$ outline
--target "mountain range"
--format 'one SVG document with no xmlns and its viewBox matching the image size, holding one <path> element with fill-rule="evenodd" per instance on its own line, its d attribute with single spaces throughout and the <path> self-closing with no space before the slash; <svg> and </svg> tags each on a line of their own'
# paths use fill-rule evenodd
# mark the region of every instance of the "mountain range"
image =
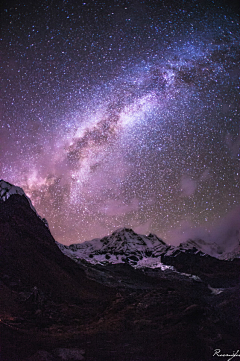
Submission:
<svg viewBox="0 0 240 361">
<path fill-rule="evenodd" d="M 144 269 L 155 269 L 166 270 L 190 277 L 200 277 L 207 282 L 208 278 L 206 271 L 212 274 L 211 282 L 215 287 L 225 284 L 229 284 L 229 274 L 235 265 L 239 265 L 239 252 L 235 253 L 231 263 L 226 260 L 220 260 L 205 253 L 201 249 L 201 244 L 205 245 L 205 241 L 199 242 L 190 240 L 175 247 L 168 245 L 155 235 L 149 234 L 148 236 L 136 234 L 132 229 L 122 228 L 113 232 L 112 234 L 101 239 L 96 239 L 82 243 L 68 246 L 63 245 L 56 242 L 61 251 L 66 255 L 81 265 L 83 260 L 93 265 L 127 264 L 135 268 Z M 229 272 L 225 280 L 223 275 L 219 279 L 219 273 L 224 263 L 225 271 Z"/>
<path fill-rule="evenodd" d="M 240 296 L 239 276 L 240 262 L 238 251 L 234 252 L 228 260 L 221 260 L 206 253 L 210 246 L 202 241 L 189 241 L 176 247 L 168 245 L 155 235 L 138 235 L 133 230 L 124 228 L 116 230 L 112 235 L 79 244 L 64 246 L 55 241 L 51 234 L 46 220 L 41 218 L 22 189 L 2 180 L 0 187 L 0 361 L 50 361 L 73 360 L 99 361 L 103 360 L 130 361 L 195 361 L 215 360 L 214 350 L 219 349 L 224 353 L 230 353 L 238 349 L 240 332 Z"/>
<path fill-rule="evenodd" d="M 127 263 L 135 267 L 152 267 L 150 268 L 162 267 L 161 258 L 168 256 L 175 257 L 180 253 L 185 253 L 198 255 L 204 257 L 206 257 L 210 255 L 218 259 L 229 260 L 240 257 L 240 245 L 238 244 L 233 252 L 214 251 L 218 248 L 216 244 L 210 244 L 202 240 L 189 240 L 177 246 L 168 245 L 162 240 L 154 234 L 149 234 L 148 236 L 135 233 L 132 229 L 124 228 L 119 228 L 110 235 L 105 237 L 67 246 L 57 243 L 62 252 L 75 260 L 80 259 L 84 259 L 92 264 L 123 263 Z"/>
</svg>

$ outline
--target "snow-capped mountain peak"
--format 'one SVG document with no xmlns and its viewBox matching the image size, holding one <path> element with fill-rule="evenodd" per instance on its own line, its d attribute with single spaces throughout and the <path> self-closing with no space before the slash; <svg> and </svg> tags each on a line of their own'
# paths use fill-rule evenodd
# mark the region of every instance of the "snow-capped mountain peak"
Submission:
<svg viewBox="0 0 240 361">
<path fill-rule="evenodd" d="M 75 260 L 80 259 L 84 259 L 89 262 L 94 264 L 101 263 L 128 263 L 137 266 L 144 266 L 144 260 L 150 258 L 154 264 L 161 261 L 159 258 L 163 252 L 165 253 L 172 248 L 155 235 L 151 234 L 148 236 L 135 233 L 132 229 L 126 228 L 120 228 L 113 232 L 112 234 L 100 239 L 95 239 L 78 244 L 74 244 L 69 246 L 64 246 L 59 244 L 59 248 L 67 255 Z"/>
<path fill-rule="evenodd" d="M 152 249 L 158 246 L 162 246 L 162 245 L 166 246 L 166 244 L 155 235 L 147 236 L 136 234 L 132 229 L 128 228 L 120 228 L 115 231 L 109 236 L 104 237 L 101 241 L 103 245 L 102 249 L 106 250 L 112 247 L 115 251 L 119 250 L 130 251 L 144 251 L 147 249 Z"/>
</svg>

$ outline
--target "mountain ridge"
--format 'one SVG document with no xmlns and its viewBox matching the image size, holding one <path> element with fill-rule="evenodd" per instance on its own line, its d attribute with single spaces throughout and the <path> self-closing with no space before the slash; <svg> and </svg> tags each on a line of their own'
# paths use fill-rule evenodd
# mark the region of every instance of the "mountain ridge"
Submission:
<svg viewBox="0 0 240 361">
<path fill-rule="evenodd" d="M 71 244 L 69 247 L 58 243 L 57 244 L 64 254 L 75 260 L 82 259 L 92 264 L 127 263 L 135 267 L 149 267 L 154 268 L 161 267 L 162 262 L 161 260 L 166 256 L 176 257 L 180 253 L 194 254 L 203 257 L 212 257 L 218 259 L 227 260 L 226 255 L 222 254 L 218 255 L 205 252 L 207 248 L 209 251 L 209 243 L 201 240 L 189 240 L 176 246 L 167 244 L 156 235 L 150 233 L 148 236 L 135 233 L 132 229 L 124 227 L 116 230 L 111 234 L 102 238 L 97 238 L 90 241 L 86 241 L 82 243 Z M 238 247 L 235 252 L 231 253 L 229 259 L 239 258 L 240 254 Z"/>
<path fill-rule="evenodd" d="M 90 297 L 91 293 L 94 298 L 94 292 L 98 293 L 97 288 L 93 291 L 95 284 L 87 283 L 83 273 L 74 262 L 63 254 L 56 245 L 55 241 L 49 229 L 44 221 L 38 214 L 26 195 L 21 189 L 3 181 L 0 181 L 1 195 L 7 186 L 9 196 L 3 195 L 4 199 L 0 202 L 0 241 L 1 253 L 5 256 L 0 258 L 0 273 L 6 278 L 8 284 L 22 285 L 24 289 L 30 290 L 34 287 L 38 288 L 55 299 L 78 298 Z M 82 279 L 82 286 L 81 284 L 80 279 Z"/>
<path fill-rule="evenodd" d="M 43 222 L 48 229 L 50 228 L 46 219 L 41 217 L 37 212 L 34 206 L 33 205 L 31 200 L 26 194 L 22 188 L 14 185 L 2 179 L 0 179 L 0 201 L 4 202 L 8 199 L 13 195 L 18 195 L 22 196 L 27 199 L 28 202 L 30 207 Z"/>
</svg>

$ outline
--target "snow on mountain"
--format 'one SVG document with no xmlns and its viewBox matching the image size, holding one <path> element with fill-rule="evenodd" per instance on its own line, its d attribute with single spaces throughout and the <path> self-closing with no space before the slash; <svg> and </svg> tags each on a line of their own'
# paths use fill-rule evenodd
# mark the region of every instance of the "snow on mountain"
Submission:
<svg viewBox="0 0 240 361">
<path fill-rule="evenodd" d="M 161 256 L 165 255 L 170 256 L 168 255 L 174 256 L 181 252 L 187 251 L 191 253 L 197 253 L 204 255 L 200 250 L 189 246 L 185 251 L 184 246 L 178 247 L 170 246 L 155 235 L 149 234 L 148 236 L 136 234 L 132 229 L 125 228 L 121 228 L 112 233 L 112 234 L 101 239 L 95 239 L 79 244 L 73 244 L 69 246 L 58 244 L 63 253 L 76 260 L 83 259 L 93 264 L 123 263 L 127 263 L 137 268 L 139 267 L 160 268 L 165 269 L 170 267 L 162 264 L 161 260 Z"/>
<path fill-rule="evenodd" d="M 235 245 L 236 246 L 231 249 L 226 250 L 226 246 L 225 248 L 224 245 L 214 243 L 210 243 L 200 239 L 196 240 L 189 240 L 183 243 L 182 243 L 177 247 L 181 250 L 184 250 L 197 249 L 202 252 L 216 258 L 223 260 L 229 260 L 240 257 L 240 247 L 239 240 L 236 239 Z"/>
<path fill-rule="evenodd" d="M 22 196 L 23 196 L 28 200 L 30 207 L 37 215 L 43 222 L 48 229 L 49 227 L 46 219 L 39 216 L 31 201 L 29 197 L 27 197 L 23 189 L 17 186 L 10 184 L 10 183 L 3 180 L 0 180 L 0 201 L 6 202 L 5 201 L 8 199 L 13 195 L 16 194 Z"/>
<path fill-rule="evenodd" d="M 22 188 L 15 186 L 3 180 L 0 180 L 0 198 L 2 201 L 6 201 L 10 196 L 14 194 L 25 195 L 25 194 Z"/>
<path fill-rule="evenodd" d="M 240 258 L 240 244 L 238 244 L 232 251 L 223 253 L 219 258 L 219 259 L 224 260 L 232 260 L 236 258 Z"/>
<path fill-rule="evenodd" d="M 195 248 L 198 249 L 204 253 L 205 253 L 217 258 L 223 253 L 223 248 L 215 243 L 209 243 L 201 239 L 193 240 L 190 239 L 185 242 L 181 243 L 180 242 L 179 249 L 185 249 L 183 250 L 191 249 Z"/>
<path fill-rule="evenodd" d="M 231 259 L 239 257 L 239 245 L 231 254 L 227 254 L 216 244 L 210 244 L 202 240 L 189 240 L 177 246 L 172 246 L 168 245 L 154 234 L 144 235 L 140 235 L 136 233 L 131 229 L 125 228 L 120 228 L 113 232 L 112 234 L 102 238 L 94 239 L 90 241 L 85 241 L 84 243 L 74 244 L 67 246 L 57 243 L 62 252 L 76 261 L 80 260 L 84 260 L 92 264 L 107 264 L 126 263 L 137 268 L 142 268 L 146 267 L 151 268 L 160 268 L 164 270 L 172 267 L 164 265 L 161 261 L 162 258 L 166 256 L 177 257 L 179 254 L 184 253 L 191 255 L 193 254 L 202 257 L 206 257 L 210 255 L 213 257 L 223 259 Z"/>
</svg>

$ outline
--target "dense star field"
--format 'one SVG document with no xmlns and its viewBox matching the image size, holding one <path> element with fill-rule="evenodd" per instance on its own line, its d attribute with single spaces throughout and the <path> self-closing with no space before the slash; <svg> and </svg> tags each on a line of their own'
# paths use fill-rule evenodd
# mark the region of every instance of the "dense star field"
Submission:
<svg viewBox="0 0 240 361">
<path fill-rule="evenodd" d="M 233 2 L 209 1 L 116 1 L 108 2 L 54 1 L 31 1 L 7 2 L 1 15 L 2 35 L 2 101 L 0 117 L 0 178 L 22 187 L 31 199 L 39 214 L 47 218 L 52 232 L 57 241 L 67 244 L 80 242 L 105 235 L 120 227 L 127 226 L 140 233 L 151 232 L 174 244 L 195 236 L 214 241 L 229 241 L 240 227 L 240 124 L 239 113 L 240 41 L 239 12 Z"/>
</svg>

